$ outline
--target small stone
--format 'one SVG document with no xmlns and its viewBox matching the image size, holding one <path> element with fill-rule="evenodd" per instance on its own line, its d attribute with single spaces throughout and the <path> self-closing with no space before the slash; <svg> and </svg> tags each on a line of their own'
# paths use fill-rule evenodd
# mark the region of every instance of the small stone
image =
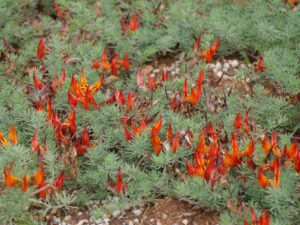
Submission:
<svg viewBox="0 0 300 225">
<path fill-rule="evenodd" d="M 150 222 L 153 222 L 154 221 L 153 217 L 151 220 L 150 218 Z"/>
<path fill-rule="evenodd" d="M 215 66 L 213 69 L 213 73 L 216 74 L 217 74 L 218 70 Z"/>
<path fill-rule="evenodd" d="M 65 217 L 64 220 L 64 221 L 68 221 L 71 220 L 71 216 L 69 215 Z"/>
<path fill-rule="evenodd" d="M 137 219 L 134 219 L 134 222 L 133 220 L 134 224 L 139 224 L 139 219 L 135 218 Z"/>
<path fill-rule="evenodd" d="M 140 216 L 142 214 L 142 210 L 138 209 L 136 209 L 132 211 L 136 216 Z"/>
<path fill-rule="evenodd" d="M 162 225 L 162 224 L 158 219 L 156 225 Z"/>
<path fill-rule="evenodd" d="M 155 76 L 154 72 L 153 74 L 152 72 L 150 75 L 151 78 L 154 78 Z"/>
<path fill-rule="evenodd" d="M 223 68 L 222 71 L 224 72 L 228 72 L 228 68 Z"/>
<path fill-rule="evenodd" d="M 154 73 L 159 73 L 160 71 L 160 69 L 156 68 L 158 69 L 154 69 L 153 72 Z"/>
<path fill-rule="evenodd" d="M 232 60 L 231 65 L 233 68 L 237 67 L 239 64 L 238 60 Z"/>
<path fill-rule="evenodd" d="M 77 224 L 78 225 L 88 224 L 89 223 L 87 219 L 82 219 L 84 220 L 80 220 Z"/>
<path fill-rule="evenodd" d="M 76 215 L 80 216 L 84 214 L 82 212 L 77 212 L 79 213 Z"/>
<path fill-rule="evenodd" d="M 118 217 L 121 213 L 121 211 L 119 210 L 115 210 L 112 214 L 112 215 L 114 218 Z"/>
<path fill-rule="evenodd" d="M 98 225 L 99 224 L 102 223 L 102 219 L 100 218 L 95 221 Z"/>
<path fill-rule="evenodd" d="M 182 223 L 185 225 L 187 225 L 189 221 L 187 219 L 183 219 L 185 220 L 182 220 Z"/>
<path fill-rule="evenodd" d="M 246 82 L 249 83 L 250 83 L 250 78 L 246 78 Z"/>
<path fill-rule="evenodd" d="M 180 73 L 180 69 L 178 68 L 176 68 L 175 71 L 176 74 L 179 74 Z"/>
<path fill-rule="evenodd" d="M 110 221 L 110 219 L 108 218 L 104 218 L 104 223 L 109 223 Z"/>
<path fill-rule="evenodd" d="M 212 69 L 216 66 L 213 64 L 207 64 L 207 68 L 210 69 Z"/>
<path fill-rule="evenodd" d="M 218 77 L 220 77 L 224 74 L 223 73 L 222 71 L 218 71 L 217 74 Z"/>
<path fill-rule="evenodd" d="M 62 222 L 61 225 L 66 225 L 66 223 L 64 222 Z"/>
<path fill-rule="evenodd" d="M 174 76 L 176 74 L 175 71 L 171 71 L 171 73 L 170 74 Z"/>
<path fill-rule="evenodd" d="M 130 222 L 129 220 L 128 225 L 133 225 L 134 224 L 131 220 Z"/>
<path fill-rule="evenodd" d="M 230 66 L 229 63 L 224 63 L 223 68 L 229 69 Z"/>
<path fill-rule="evenodd" d="M 216 67 L 219 71 L 222 67 L 222 64 L 219 62 L 217 62 L 215 66 L 215 69 Z"/>
<path fill-rule="evenodd" d="M 162 214 L 162 218 L 165 219 L 167 218 L 167 215 L 166 214 Z"/>
</svg>

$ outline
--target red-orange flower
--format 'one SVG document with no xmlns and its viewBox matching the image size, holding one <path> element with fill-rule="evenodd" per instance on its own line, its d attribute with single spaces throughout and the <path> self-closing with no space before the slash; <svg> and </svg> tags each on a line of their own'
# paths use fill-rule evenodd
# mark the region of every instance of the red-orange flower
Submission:
<svg viewBox="0 0 300 225">
<path fill-rule="evenodd" d="M 43 42 L 43 38 L 42 35 L 38 44 L 37 54 L 37 58 L 42 59 L 43 56 L 47 54 L 47 52 L 46 54 L 47 48 L 46 50 Z"/>
<path fill-rule="evenodd" d="M 15 129 L 14 125 L 11 121 L 11 124 L 9 134 L 9 139 L 12 144 L 15 144 L 16 143 L 18 139 L 16 130 Z"/>
<path fill-rule="evenodd" d="M 266 70 L 266 68 L 263 64 L 263 59 L 261 55 L 259 57 L 259 61 L 256 66 L 255 65 L 254 71 L 257 72 L 260 70 L 261 72 L 265 72 Z"/>
<path fill-rule="evenodd" d="M 261 211 L 261 215 L 259 221 L 258 221 L 254 211 L 252 207 L 251 206 L 249 210 L 250 212 L 252 223 L 252 225 L 270 225 L 270 219 L 268 214 L 266 210 L 264 209 L 262 213 Z M 246 218 L 244 220 L 244 225 L 249 225 Z"/>
<path fill-rule="evenodd" d="M 280 173 L 280 164 L 279 159 L 277 156 L 272 163 L 268 164 L 265 165 L 260 168 L 258 172 L 258 181 L 259 185 L 263 188 L 266 188 L 267 184 L 270 183 L 276 187 L 278 187 L 280 182 L 280 177 L 279 179 Z M 267 170 L 268 168 L 272 170 L 274 173 L 274 179 L 272 180 L 267 178 L 263 173 L 263 171 Z"/>
<path fill-rule="evenodd" d="M 38 79 L 35 73 L 35 70 L 33 73 L 33 77 L 35 88 L 39 90 L 43 87 L 43 83 Z"/>
<path fill-rule="evenodd" d="M 133 11 L 132 19 L 130 23 L 130 27 L 131 31 L 135 32 L 138 28 L 137 17 L 135 11 Z"/>
<path fill-rule="evenodd" d="M 214 45 L 207 50 L 202 53 L 201 55 L 201 59 L 205 59 L 207 63 L 208 63 L 212 62 L 212 58 L 214 54 L 215 54 L 218 48 L 219 44 L 219 38 Z"/>
<path fill-rule="evenodd" d="M 163 147 L 163 143 L 160 140 L 157 134 L 152 130 L 151 135 L 151 142 L 153 147 L 156 154 L 160 154 L 161 151 Z"/>
</svg>

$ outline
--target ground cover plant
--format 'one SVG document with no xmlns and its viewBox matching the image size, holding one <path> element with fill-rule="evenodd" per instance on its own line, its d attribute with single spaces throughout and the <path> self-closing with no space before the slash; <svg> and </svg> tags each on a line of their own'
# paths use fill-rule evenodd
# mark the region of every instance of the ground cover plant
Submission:
<svg viewBox="0 0 300 225">
<path fill-rule="evenodd" d="M 218 0 L 119 1 L 75 0 L 22 0 L 18 1 L 2 0 L 0 4 L 1 27 L 0 63 L 0 167 L 3 172 L 0 178 L 0 224 L 42 224 L 47 216 L 53 214 L 64 216 L 73 208 L 85 208 L 90 200 L 100 200 L 102 204 L 90 210 L 93 217 L 97 219 L 118 210 L 152 203 L 156 199 L 168 196 L 218 212 L 218 224 L 300 224 L 300 159 L 299 150 L 300 128 L 300 9 L 297 1 L 275 0 L 271 1 L 253 0 L 244 1 Z"/>
</svg>

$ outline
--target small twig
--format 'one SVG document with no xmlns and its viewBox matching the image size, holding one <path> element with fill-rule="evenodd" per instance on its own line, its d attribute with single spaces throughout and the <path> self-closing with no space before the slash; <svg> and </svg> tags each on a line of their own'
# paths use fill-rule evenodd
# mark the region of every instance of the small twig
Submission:
<svg viewBox="0 0 300 225">
<path fill-rule="evenodd" d="M 27 195 L 27 197 L 30 197 L 35 195 L 36 194 L 40 193 L 40 192 L 45 190 L 51 187 L 53 188 L 55 187 L 49 184 L 45 186 Z"/>
<path fill-rule="evenodd" d="M 137 165 L 138 168 L 139 166 L 144 160 L 150 156 L 151 155 L 147 154 L 143 156 L 139 161 Z"/>
</svg>

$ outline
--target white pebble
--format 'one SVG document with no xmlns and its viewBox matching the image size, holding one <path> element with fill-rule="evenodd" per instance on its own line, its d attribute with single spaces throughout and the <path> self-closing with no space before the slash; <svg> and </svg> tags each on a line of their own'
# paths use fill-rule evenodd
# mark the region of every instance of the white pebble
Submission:
<svg viewBox="0 0 300 225">
<path fill-rule="evenodd" d="M 213 69 L 213 73 L 215 74 L 219 71 L 218 70 L 215 66 Z"/>
<path fill-rule="evenodd" d="M 100 218 L 96 220 L 95 223 L 99 224 L 102 223 L 102 219 Z"/>
<path fill-rule="evenodd" d="M 175 71 L 176 74 L 179 74 L 180 71 L 179 68 L 176 68 Z"/>
<path fill-rule="evenodd" d="M 224 63 L 223 68 L 229 69 L 230 66 L 229 63 Z"/>
<path fill-rule="evenodd" d="M 162 218 L 165 219 L 167 218 L 167 215 L 164 213 L 163 212 Z"/>
<path fill-rule="evenodd" d="M 187 225 L 189 221 L 187 219 L 183 219 L 185 220 L 182 220 L 182 223 L 185 225 Z"/>
<path fill-rule="evenodd" d="M 84 214 L 82 212 L 77 212 L 79 213 L 76 215 L 80 216 Z"/>
<path fill-rule="evenodd" d="M 162 224 L 158 219 L 156 225 L 162 225 Z"/>
<path fill-rule="evenodd" d="M 154 72 L 153 74 L 152 72 L 150 75 L 151 78 L 154 78 L 155 76 Z"/>
<path fill-rule="evenodd" d="M 220 77 L 224 74 L 223 73 L 222 71 L 218 71 L 217 74 L 218 77 Z"/>
<path fill-rule="evenodd" d="M 129 220 L 128 225 L 133 225 L 134 224 L 131 220 L 130 222 Z"/>
<path fill-rule="evenodd" d="M 108 218 L 104 218 L 104 223 L 109 223 L 110 221 L 110 219 Z"/>
<path fill-rule="evenodd" d="M 61 225 L 66 225 L 66 223 L 64 222 L 62 222 Z"/>
<path fill-rule="evenodd" d="M 176 74 L 175 71 L 172 71 L 170 74 L 174 76 Z"/>
<path fill-rule="evenodd" d="M 225 67 L 221 70 L 224 72 L 228 72 L 228 68 L 225 68 Z"/>
<path fill-rule="evenodd" d="M 71 216 L 69 215 L 65 217 L 64 220 L 65 221 L 71 220 Z"/>
<path fill-rule="evenodd" d="M 134 222 L 133 220 L 134 224 L 139 224 L 139 219 L 135 218 L 137 219 L 134 219 Z"/>
<path fill-rule="evenodd" d="M 246 78 L 246 82 L 249 83 L 250 83 L 250 78 Z"/>
<path fill-rule="evenodd" d="M 160 71 L 160 69 L 156 68 L 158 69 L 154 69 L 153 72 L 154 73 L 159 73 Z"/>
<path fill-rule="evenodd" d="M 136 209 L 132 211 L 136 216 L 140 216 L 142 214 L 142 210 L 138 209 Z"/>
<path fill-rule="evenodd" d="M 222 67 L 222 64 L 219 62 L 217 62 L 215 66 L 215 69 L 216 67 L 219 71 Z"/>
<path fill-rule="evenodd" d="M 118 217 L 121 213 L 121 211 L 119 210 L 115 210 L 112 214 L 112 215 L 114 218 Z"/>
<path fill-rule="evenodd" d="M 238 60 L 233 60 L 231 63 L 232 67 L 234 68 L 238 66 L 239 64 Z"/>
<path fill-rule="evenodd" d="M 88 224 L 89 223 L 87 219 L 82 219 L 84 220 L 80 220 L 77 224 L 78 225 Z"/>
</svg>

